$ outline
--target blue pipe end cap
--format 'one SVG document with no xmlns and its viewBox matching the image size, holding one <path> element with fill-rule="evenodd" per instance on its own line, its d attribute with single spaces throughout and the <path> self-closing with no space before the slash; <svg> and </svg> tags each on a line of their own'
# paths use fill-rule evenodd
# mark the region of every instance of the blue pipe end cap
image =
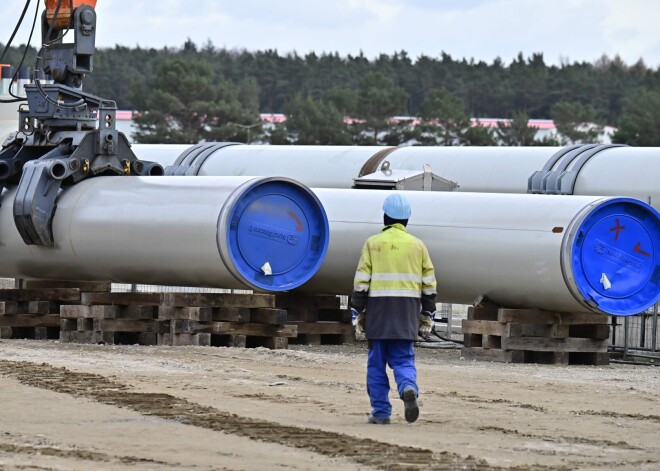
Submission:
<svg viewBox="0 0 660 471">
<path fill-rule="evenodd" d="M 235 268 L 248 284 L 259 290 L 280 292 L 293 289 L 303 284 L 313 276 L 321 265 L 326 255 L 329 241 L 329 225 L 326 213 L 317 197 L 307 187 L 288 179 L 275 179 L 256 183 L 241 195 L 232 208 L 227 229 L 227 236 L 229 255 Z"/>
<path fill-rule="evenodd" d="M 598 310 L 611 315 L 622 316 L 634 315 L 644 311 L 660 300 L 660 214 L 651 206 L 641 201 L 630 198 L 614 198 L 603 203 L 588 215 L 577 230 L 572 249 L 572 268 L 576 285 L 588 304 L 597 306 Z"/>
</svg>

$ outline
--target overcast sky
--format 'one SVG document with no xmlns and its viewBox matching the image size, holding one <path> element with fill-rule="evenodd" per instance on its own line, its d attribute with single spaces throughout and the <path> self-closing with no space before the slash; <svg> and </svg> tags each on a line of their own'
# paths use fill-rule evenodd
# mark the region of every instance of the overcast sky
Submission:
<svg viewBox="0 0 660 471">
<path fill-rule="evenodd" d="M 414 60 L 421 55 L 436 57 L 443 51 L 455 58 L 472 58 L 490 63 L 498 56 L 508 65 L 521 51 L 525 57 L 537 52 L 543 53 L 547 65 L 578 61 L 593 62 L 605 53 L 612 58 L 617 54 L 629 65 L 642 58 L 649 67 L 660 67 L 660 0 L 313 0 L 98 0 L 97 47 L 112 47 L 116 45 L 149 47 L 180 46 L 189 38 L 201 45 L 210 39 L 216 47 L 250 50 L 276 49 L 282 54 L 295 51 L 302 55 L 311 52 L 338 52 L 342 55 L 363 53 L 369 58 L 405 49 Z M 1 0 L 3 13 L 0 25 L 0 43 L 7 41 L 26 0 Z M 26 22 L 16 39 L 24 44 L 30 32 Z M 37 34 L 32 44 L 36 46 L 41 36 Z"/>
</svg>

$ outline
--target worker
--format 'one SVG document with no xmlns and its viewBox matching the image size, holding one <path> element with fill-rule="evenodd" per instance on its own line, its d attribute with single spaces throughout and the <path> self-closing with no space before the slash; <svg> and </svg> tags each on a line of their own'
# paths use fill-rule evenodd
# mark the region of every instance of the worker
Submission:
<svg viewBox="0 0 660 471">
<path fill-rule="evenodd" d="M 389 399 L 390 386 L 386 366 L 392 367 L 399 396 L 404 402 L 404 415 L 407 422 L 415 422 L 419 416 L 417 375 L 414 359 L 414 343 L 419 332 L 425 334 L 431 333 L 435 314 L 436 282 L 433 266 L 427 249 L 423 242 L 407 232 L 406 227 L 411 214 L 411 207 L 406 197 L 395 192 L 386 198 L 383 205 L 384 217 L 384 227 L 380 233 L 369 237 L 363 248 L 354 279 L 354 289 L 350 301 L 356 337 L 364 333 L 368 342 L 367 387 L 372 409 L 367 422 L 374 424 L 389 424 L 392 408 Z"/>
</svg>

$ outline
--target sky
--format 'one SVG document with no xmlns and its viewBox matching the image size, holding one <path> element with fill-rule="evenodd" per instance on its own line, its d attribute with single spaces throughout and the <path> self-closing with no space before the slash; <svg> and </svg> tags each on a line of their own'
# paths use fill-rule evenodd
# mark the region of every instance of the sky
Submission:
<svg viewBox="0 0 660 471">
<path fill-rule="evenodd" d="M 526 59 L 535 53 L 542 53 L 547 65 L 557 65 L 579 61 L 594 62 L 604 54 L 612 58 L 618 54 L 626 64 L 632 65 L 642 58 L 648 67 L 660 67 L 660 0 L 299 0 L 97 0 L 97 47 L 136 46 L 146 48 L 179 47 L 189 38 L 200 46 L 210 40 L 217 47 L 249 51 L 276 49 L 281 55 L 295 51 L 299 54 L 338 52 L 341 56 L 363 54 L 370 59 L 403 50 L 414 60 L 422 56 L 439 57 L 443 51 L 455 58 L 491 63 L 498 57 L 507 65 L 521 52 Z M 2 0 L 3 20 L 0 24 L 0 42 L 6 43 L 27 0 Z M 29 34 L 28 20 L 17 36 L 17 44 L 25 43 Z M 37 47 L 41 34 L 35 34 L 32 44 Z"/>
</svg>

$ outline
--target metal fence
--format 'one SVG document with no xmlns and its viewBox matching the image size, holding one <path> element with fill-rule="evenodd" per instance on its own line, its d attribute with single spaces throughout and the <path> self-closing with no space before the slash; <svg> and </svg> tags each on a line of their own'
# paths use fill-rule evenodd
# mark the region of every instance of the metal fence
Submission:
<svg viewBox="0 0 660 471">
<path fill-rule="evenodd" d="M 624 359 L 628 356 L 638 356 L 640 357 L 649 356 L 660 360 L 660 329 L 658 323 L 658 317 L 659 303 L 655 306 L 643 313 L 638 314 L 634 316 L 618 317 L 612 317 L 611 322 L 610 343 L 609 347 L 610 351 L 614 352 L 623 353 Z"/>
</svg>

